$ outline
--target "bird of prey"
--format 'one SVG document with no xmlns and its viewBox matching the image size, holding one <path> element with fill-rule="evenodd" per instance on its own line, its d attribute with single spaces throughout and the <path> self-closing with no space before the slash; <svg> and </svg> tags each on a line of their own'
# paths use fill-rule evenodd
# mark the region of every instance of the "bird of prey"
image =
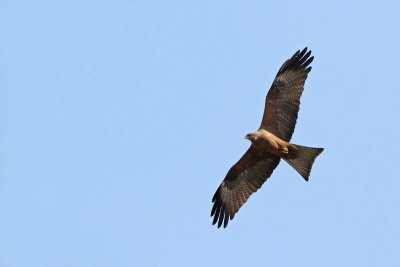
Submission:
<svg viewBox="0 0 400 267">
<path fill-rule="evenodd" d="M 299 173 L 308 182 L 312 166 L 317 156 L 322 152 L 324 148 L 315 148 L 297 145 L 289 143 L 294 131 L 300 104 L 300 98 L 304 89 L 305 80 L 312 68 L 310 64 L 315 57 L 310 57 L 311 53 L 306 47 L 301 51 L 297 51 L 290 59 L 286 60 L 279 70 L 266 97 L 264 113 L 260 127 L 257 131 L 247 134 L 244 138 L 251 141 L 251 146 L 238 162 L 231 167 L 212 199 L 213 205 L 211 213 L 214 217 L 213 224 L 218 223 L 218 228 L 222 226 L 226 227 L 241 207 L 248 199 L 252 193 L 256 192 L 270 176 L 282 158 Z"/>
</svg>

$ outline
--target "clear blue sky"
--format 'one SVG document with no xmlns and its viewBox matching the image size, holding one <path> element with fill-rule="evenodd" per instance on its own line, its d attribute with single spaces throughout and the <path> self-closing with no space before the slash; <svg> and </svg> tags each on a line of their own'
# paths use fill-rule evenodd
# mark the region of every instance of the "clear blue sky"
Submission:
<svg viewBox="0 0 400 267">
<path fill-rule="evenodd" d="M 200 1 L 77 1 L 35 1 L 1 0 L 0 8 L 0 267 L 97 266 L 160 266 L 400 266 L 399 242 L 400 238 L 400 183 L 398 158 L 400 146 L 397 142 L 400 132 L 399 76 L 400 48 L 398 1 Z M 250 144 L 243 135 L 257 129 L 261 120 L 265 96 L 280 65 L 297 50 L 307 46 L 312 50 L 315 57 L 312 71 L 307 81 L 293 143 L 326 148 L 317 160 L 308 184 L 283 161 L 271 177 L 243 207 L 226 229 L 218 229 L 211 225 L 210 209 L 212 196 L 228 170 L 241 156 Z"/>
</svg>

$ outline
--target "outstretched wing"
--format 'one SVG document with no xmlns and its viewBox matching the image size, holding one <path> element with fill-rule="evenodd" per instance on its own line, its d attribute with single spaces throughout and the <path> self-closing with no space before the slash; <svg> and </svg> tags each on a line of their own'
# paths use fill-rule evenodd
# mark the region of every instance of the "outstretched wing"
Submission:
<svg viewBox="0 0 400 267">
<path fill-rule="evenodd" d="M 212 201 L 214 203 L 211 212 L 211 216 L 214 216 L 213 223 L 214 224 L 218 223 L 218 228 L 223 224 L 224 228 L 227 226 L 229 219 L 233 219 L 234 216 L 251 195 L 253 193 L 257 191 L 270 176 L 279 163 L 280 158 L 270 153 L 258 154 L 252 145 L 242 157 L 229 171 L 214 195 Z"/>
<path fill-rule="evenodd" d="M 291 58 L 284 63 L 278 72 L 270 89 L 266 97 L 264 113 L 260 128 L 270 131 L 278 137 L 288 142 L 289 142 L 294 131 L 298 114 L 300 103 L 300 98 L 304 89 L 304 85 L 308 74 L 312 68 L 307 66 L 312 62 L 314 57 L 310 57 L 311 51 L 307 52 L 307 48 L 304 48 L 301 52 L 297 51 Z"/>
</svg>

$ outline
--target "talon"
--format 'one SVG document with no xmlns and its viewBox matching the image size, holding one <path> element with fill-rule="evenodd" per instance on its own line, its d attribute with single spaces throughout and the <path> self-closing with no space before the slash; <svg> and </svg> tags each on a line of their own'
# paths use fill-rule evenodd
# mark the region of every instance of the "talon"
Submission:
<svg viewBox="0 0 400 267">
<path fill-rule="evenodd" d="M 281 152 L 285 154 L 288 154 L 289 152 L 289 151 L 287 147 L 283 147 L 285 148 L 282 148 Z"/>
</svg>

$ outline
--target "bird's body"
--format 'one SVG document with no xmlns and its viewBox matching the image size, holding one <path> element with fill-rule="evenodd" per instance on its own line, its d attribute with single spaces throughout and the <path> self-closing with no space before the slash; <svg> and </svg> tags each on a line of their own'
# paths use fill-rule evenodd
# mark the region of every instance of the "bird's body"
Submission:
<svg viewBox="0 0 400 267">
<path fill-rule="evenodd" d="M 218 228 L 223 224 L 225 228 L 229 222 L 252 194 L 257 191 L 270 176 L 282 158 L 308 181 L 312 166 L 316 158 L 323 150 L 322 148 L 314 148 L 297 145 L 290 143 L 298 115 L 300 103 L 300 98 L 304 89 L 304 84 L 311 67 L 307 67 L 314 59 L 310 56 L 311 52 L 306 49 L 298 51 L 282 65 L 266 97 L 264 113 L 261 125 L 257 131 L 247 134 L 245 138 L 251 141 L 252 145 L 237 163 L 232 166 L 214 195 L 212 200 L 214 204 L 211 213 L 214 217 L 213 224 L 218 223 Z"/>
<path fill-rule="evenodd" d="M 250 140 L 254 146 L 256 150 L 266 152 L 268 152 L 281 158 L 286 157 L 294 157 L 297 150 L 296 146 L 289 143 L 279 138 L 270 132 L 264 129 L 260 129 L 253 133 L 248 134 L 245 138 Z"/>
</svg>

